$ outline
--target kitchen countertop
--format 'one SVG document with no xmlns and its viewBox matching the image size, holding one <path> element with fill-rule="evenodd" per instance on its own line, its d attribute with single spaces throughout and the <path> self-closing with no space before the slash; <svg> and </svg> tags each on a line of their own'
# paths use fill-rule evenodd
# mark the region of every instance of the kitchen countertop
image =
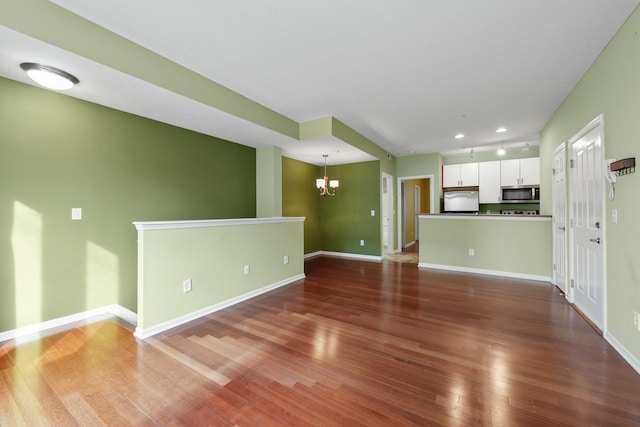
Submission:
<svg viewBox="0 0 640 427">
<path fill-rule="evenodd" d="M 551 220 L 552 216 L 550 215 L 516 215 L 494 214 L 484 214 L 462 213 L 438 213 L 434 214 L 420 214 L 418 218 L 433 219 L 489 219 L 512 220 L 546 221 Z"/>
</svg>

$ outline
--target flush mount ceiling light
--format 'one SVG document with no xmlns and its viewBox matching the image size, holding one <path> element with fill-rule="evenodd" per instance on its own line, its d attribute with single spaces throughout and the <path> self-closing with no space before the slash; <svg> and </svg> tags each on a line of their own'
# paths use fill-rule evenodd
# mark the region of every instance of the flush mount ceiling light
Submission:
<svg viewBox="0 0 640 427">
<path fill-rule="evenodd" d="M 500 147 L 502 148 L 498 149 L 497 153 L 499 156 L 503 156 L 505 154 L 505 150 L 504 147 Z"/>
<path fill-rule="evenodd" d="M 499 133 L 503 133 L 507 131 L 507 129 L 503 127 L 501 127 L 495 130 L 497 131 L 495 132 Z"/>
<path fill-rule="evenodd" d="M 320 190 L 320 194 L 322 197 L 331 196 L 335 196 L 335 190 L 339 185 L 339 180 L 329 180 L 326 170 L 326 164 L 328 155 L 324 154 L 324 177 L 322 178 L 316 179 L 316 187 Z"/>
<path fill-rule="evenodd" d="M 35 63 L 23 63 L 19 65 L 33 81 L 47 88 L 55 90 L 66 90 L 72 88 L 74 85 L 79 83 L 79 79 L 72 75 L 64 71 L 54 67 Z"/>
<path fill-rule="evenodd" d="M 459 133 L 455 135 L 456 140 L 457 139 L 461 139 L 464 138 L 465 135 L 461 133 Z"/>
</svg>

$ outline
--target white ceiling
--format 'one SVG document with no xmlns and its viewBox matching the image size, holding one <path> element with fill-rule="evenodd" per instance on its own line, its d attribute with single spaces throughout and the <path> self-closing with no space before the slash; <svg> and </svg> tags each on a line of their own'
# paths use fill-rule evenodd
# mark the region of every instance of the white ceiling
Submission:
<svg viewBox="0 0 640 427">
<path fill-rule="evenodd" d="M 448 154 L 505 146 L 537 145 L 539 131 L 640 1 L 636 0 L 447 0 L 272 0 L 268 1 L 228 0 L 91 0 L 51 0 L 57 4 L 81 16 L 300 123 L 332 115 L 395 156 L 436 152 Z M 69 95 L 251 146 L 280 145 L 285 155 L 320 165 L 322 153 L 330 153 L 329 164 L 368 160 L 374 158 L 333 137 L 301 142 L 83 58 L 0 25 L 0 76 L 29 83 L 17 64 L 21 62 L 39 62 L 57 66 L 79 77 L 81 82 Z M 509 130 L 503 134 L 494 132 L 501 125 Z M 453 138 L 460 131 L 467 136 L 459 141 Z"/>
</svg>

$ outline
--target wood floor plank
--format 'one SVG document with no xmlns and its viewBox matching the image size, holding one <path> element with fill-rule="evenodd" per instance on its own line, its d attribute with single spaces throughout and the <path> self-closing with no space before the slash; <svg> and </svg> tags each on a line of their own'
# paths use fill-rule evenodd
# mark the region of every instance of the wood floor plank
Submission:
<svg viewBox="0 0 640 427">
<path fill-rule="evenodd" d="M 553 286 L 541 282 L 421 269 L 409 263 L 369 262 L 319 256 L 305 262 L 305 279 L 142 341 L 134 339 L 131 328 L 119 320 L 104 318 L 19 344 L 13 341 L 0 343 L 0 425 L 85 425 L 182 426 L 205 425 L 236 426 L 375 426 L 480 425 L 503 426 L 640 426 L 640 376 L 594 331 Z"/>
</svg>

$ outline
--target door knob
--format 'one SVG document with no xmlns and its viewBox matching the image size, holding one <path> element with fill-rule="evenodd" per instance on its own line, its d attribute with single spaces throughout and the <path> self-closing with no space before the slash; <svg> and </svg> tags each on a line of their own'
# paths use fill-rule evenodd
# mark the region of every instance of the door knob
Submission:
<svg viewBox="0 0 640 427">
<path fill-rule="evenodd" d="M 565 231 L 566 229 L 566 227 L 564 226 L 558 227 L 559 230 Z"/>
<path fill-rule="evenodd" d="M 601 243 L 601 239 L 599 237 L 594 239 L 589 239 L 591 243 L 592 242 L 599 244 Z"/>
</svg>

